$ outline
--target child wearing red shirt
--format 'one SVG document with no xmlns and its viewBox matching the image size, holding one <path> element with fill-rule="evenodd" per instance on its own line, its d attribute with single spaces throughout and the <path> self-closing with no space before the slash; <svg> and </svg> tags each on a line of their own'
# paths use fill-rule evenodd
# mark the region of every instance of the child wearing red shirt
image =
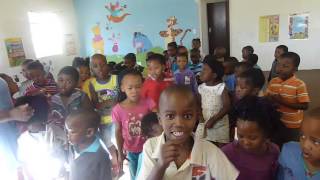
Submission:
<svg viewBox="0 0 320 180">
<path fill-rule="evenodd" d="M 173 78 L 171 77 L 166 77 L 165 72 L 164 74 L 165 64 L 165 58 L 163 55 L 159 54 L 152 54 L 147 60 L 147 65 L 149 76 L 145 81 L 142 88 L 141 95 L 144 98 L 149 98 L 153 100 L 156 104 L 157 107 L 160 95 L 163 90 L 169 86 L 173 84 Z"/>
</svg>

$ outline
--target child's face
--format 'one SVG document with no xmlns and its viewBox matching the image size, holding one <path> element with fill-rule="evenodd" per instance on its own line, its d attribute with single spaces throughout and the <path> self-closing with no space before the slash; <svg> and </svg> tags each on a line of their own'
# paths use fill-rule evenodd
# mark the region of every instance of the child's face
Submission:
<svg viewBox="0 0 320 180">
<path fill-rule="evenodd" d="M 91 76 L 89 67 L 85 66 L 80 66 L 79 69 L 80 82 L 81 81 L 83 82 L 90 78 L 90 76 Z"/>
<path fill-rule="evenodd" d="M 225 62 L 223 63 L 224 69 L 224 73 L 227 75 L 233 74 L 234 72 L 234 68 L 231 63 Z"/>
<path fill-rule="evenodd" d="M 142 84 L 142 79 L 140 76 L 134 75 L 126 75 L 123 79 L 121 83 L 121 91 L 125 92 L 126 95 L 129 100 L 133 102 L 137 102 L 139 100 Z"/>
<path fill-rule="evenodd" d="M 158 80 L 163 74 L 164 68 L 165 68 L 164 65 L 163 66 L 160 62 L 153 60 L 149 61 L 148 60 L 147 66 L 149 75 L 154 79 Z"/>
<path fill-rule="evenodd" d="M 244 66 L 240 66 L 235 68 L 235 72 L 234 72 L 236 77 L 238 77 L 244 72 L 249 69 L 242 67 Z"/>
<path fill-rule="evenodd" d="M 287 58 L 280 58 L 278 61 L 276 68 L 276 71 L 278 75 L 278 77 L 282 79 L 282 80 L 286 80 L 293 76 L 295 72 L 297 69 L 291 59 Z"/>
<path fill-rule="evenodd" d="M 30 80 L 30 78 L 27 72 L 27 63 L 26 65 L 22 65 L 21 68 L 22 68 L 21 72 L 24 77 L 28 80 Z"/>
<path fill-rule="evenodd" d="M 69 142 L 73 145 L 79 145 L 85 143 L 88 138 L 87 136 L 88 134 L 88 128 L 84 127 L 86 126 L 79 120 L 75 118 L 77 117 L 69 117 L 66 119 L 66 123 L 67 137 Z"/>
<path fill-rule="evenodd" d="M 177 49 L 175 47 L 169 46 L 167 48 L 167 52 L 169 57 L 175 57 L 177 52 Z"/>
<path fill-rule="evenodd" d="M 320 160 L 320 123 L 319 119 L 312 118 L 310 117 L 306 117 L 302 124 L 301 131 L 302 134 L 300 138 L 300 143 L 303 154 L 303 158 L 307 161 L 312 164 L 319 164 Z"/>
<path fill-rule="evenodd" d="M 212 70 L 207 64 L 203 64 L 203 68 L 200 74 L 200 80 L 203 82 L 208 82 L 214 79 L 215 74 L 216 75 Z"/>
<path fill-rule="evenodd" d="M 279 58 L 284 52 L 282 48 L 276 48 L 274 55 L 275 59 L 279 59 Z"/>
<path fill-rule="evenodd" d="M 198 64 L 200 61 L 200 56 L 201 58 L 200 53 L 191 53 L 190 56 L 191 60 L 193 63 L 194 64 Z"/>
<path fill-rule="evenodd" d="M 253 86 L 249 84 L 245 78 L 237 78 L 236 91 L 236 95 L 237 99 L 242 99 L 244 97 L 252 95 L 256 95 L 257 91 L 256 93 L 256 88 L 253 87 Z"/>
<path fill-rule="evenodd" d="M 268 141 L 261 129 L 256 122 L 241 120 L 242 119 L 238 119 L 237 124 L 237 134 L 239 143 L 241 147 L 242 148 L 247 151 L 250 152 L 257 153 L 262 151 L 260 150 L 264 148 L 262 147 L 266 147 L 266 142 Z"/>
<path fill-rule="evenodd" d="M 64 74 L 59 74 L 58 76 L 58 80 L 57 84 L 59 91 L 62 95 L 64 95 L 68 96 L 72 94 L 73 90 L 77 87 L 78 83 L 78 82 L 75 81 L 70 75 Z"/>
<path fill-rule="evenodd" d="M 161 105 L 160 103 L 159 110 L 160 123 L 162 126 L 167 140 L 172 140 L 182 144 L 186 143 L 189 139 L 192 134 L 196 122 L 197 116 L 197 109 L 193 97 L 185 97 L 185 94 L 172 93 L 162 96 Z"/>
<path fill-rule="evenodd" d="M 242 57 L 244 61 L 248 60 L 249 52 L 246 48 L 243 48 L 242 51 Z"/>
<path fill-rule="evenodd" d="M 45 72 L 43 70 L 37 69 L 31 69 L 33 70 L 29 70 L 27 71 L 31 80 L 35 83 L 41 85 L 43 85 L 46 81 Z"/>
<path fill-rule="evenodd" d="M 129 59 L 124 59 L 124 64 L 128 69 L 132 69 L 135 65 L 135 62 Z"/>
<path fill-rule="evenodd" d="M 92 59 L 92 62 L 91 67 L 93 72 L 97 79 L 106 79 L 109 73 L 109 68 L 108 70 L 107 62 L 104 60 L 100 58 L 94 58 L 96 59 Z"/>
<path fill-rule="evenodd" d="M 186 69 L 187 63 L 188 65 L 188 59 L 187 61 L 186 57 L 182 56 L 178 56 L 177 59 L 177 64 L 180 70 L 182 70 Z"/>
<path fill-rule="evenodd" d="M 192 48 L 200 49 L 199 48 L 201 47 L 201 43 L 198 41 L 192 41 Z"/>
</svg>

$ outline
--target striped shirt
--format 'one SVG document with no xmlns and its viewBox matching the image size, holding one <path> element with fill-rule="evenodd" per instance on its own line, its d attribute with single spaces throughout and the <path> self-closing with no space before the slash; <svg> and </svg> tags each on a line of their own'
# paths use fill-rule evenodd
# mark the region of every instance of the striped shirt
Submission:
<svg viewBox="0 0 320 180">
<path fill-rule="evenodd" d="M 301 80 L 294 76 L 284 81 L 278 77 L 275 78 L 271 80 L 268 86 L 267 91 L 267 95 L 280 95 L 286 103 L 303 103 L 310 102 L 310 100 L 305 83 Z M 281 104 L 278 109 L 278 111 L 282 113 L 281 121 L 289 128 L 300 128 L 302 120 L 303 120 L 303 110 L 292 109 L 292 108 L 285 106 Z"/>
<path fill-rule="evenodd" d="M 33 82 L 31 86 L 27 87 L 25 94 L 26 96 L 33 95 L 39 91 L 41 90 L 47 97 L 50 97 L 56 94 L 58 91 L 56 82 L 52 79 L 50 78 L 49 77 L 43 85 L 40 85 Z"/>
</svg>

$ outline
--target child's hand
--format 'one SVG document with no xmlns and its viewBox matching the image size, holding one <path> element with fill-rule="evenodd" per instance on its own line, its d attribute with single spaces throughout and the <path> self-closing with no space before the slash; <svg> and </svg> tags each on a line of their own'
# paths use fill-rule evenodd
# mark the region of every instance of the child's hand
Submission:
<svg viewBox="0 0 320 180">
<path fill-rule="evenodd" d="M 125 160 L 126 156 L 123 152 L 118 151 L 118 157 L 117 161 L 118 165 L 118 174 L 123 171 L 123 161 Z"/>
<path fill-rule="evenodd" d="M 13 120 L 22 121 L 20 122 L 25 122 L 29 120 L 33 115 L 34 111 L 28 104 L 24 104 L 26 105 L 22 105 L 12 109 L 9 112 L 9 117 Z"/>
<path fill-rule="evenodd" d="M 179 152 L 177 146 L 178 146 L 177 142 L 171 141 L 167 141 L 161 148 L 161 156 L 158 162 L 158 165 L 162 168 L 167 168 L 171 162 L 177 160 L 175 159 L 179 156 Z"/>
<path fill-rule="evenodd" d="M 216 119 L 214 117 L 210 118 L 206 123 L 205 126 L 207 129 L 211 129 L 214 125 L 216 123 Z"/>
</svg>

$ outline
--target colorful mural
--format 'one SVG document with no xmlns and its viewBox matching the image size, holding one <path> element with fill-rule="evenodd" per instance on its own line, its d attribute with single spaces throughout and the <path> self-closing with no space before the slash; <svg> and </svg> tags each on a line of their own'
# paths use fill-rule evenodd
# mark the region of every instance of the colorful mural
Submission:
<svg viewBox="0 0 320 180">
<path fill-rule="evenodd" d="M 129 13 L 125 13 L 121 15 L 121 11 L 122 13 L 127 7 L 127 5 L 123 5 L 121 6 L 119 1 L 116 1 L 115 5 L 110 2 L 107 6 L 106 4 L 105 7 L 110 13 L 110 15 L 107 15 L 107 19 L 111 22 L 115 23 L 119 23 L 123 21 L 128 15 L 130 15 Z"/>
<path fill-rule="evenodd" d="M 198 20 L 197 3 L 193 0 L 163 0 L 159 1 L 141 0 L 74 0 L 76 14 L 78 21 L 79 34 L 81 45 L 81 56 L 89 56 L 96 52 L 101 52 L 107 55 L 109 61 L 121 61 L 124 55 L 131 52 L 137 53 L 137 61 L 143 65 L 145 61 L 145 54 L 149 51 L 161 52 L 167 47 L 164 41 L 168 41 L 176 40 L 178 44 L 183 43 L 187 48 L 191 49 L 191 39 L 199 37 L 198 30 L 199 25 Z M 93 33 L 92 25 L 100 21 L 99 29 L 100 33 Z M 161 30 L 162 32 L 163 37 L 158 35 Z M 165 23 L 170 16 L 167 25 Z M 191 28 L 191 32 L 186 30 Z"/>
<path fill-rule="evenodd" d="M 94 53 L 99 53 L 104 54 L 104 42 L 103 38 L 101 34 L 100 24 L 98 22 L 92 29 L 93 37 L 92 42 L 92 46 L 94 50 Z"/>
<path fill-rule="evenodd" d="M 133 43 L 134 48 L 135 48 L 137 53 L 144 53 L 148 51 L 152 48 L 152 44 L 148 37 L 144 34 L 140 32 L 134 32 Z"/>
<path fill-rule="evenodd" d="M 118 43 L 120 39 L 120 33 L 117 34 L 117 35 L 114 33 L 112 33 L 112 37 L 111 37 L 107 39 L 113 43 L 112 50 L 112 52 L 117 53 L 119 50 L 119 43 Z"/>
</svg>

